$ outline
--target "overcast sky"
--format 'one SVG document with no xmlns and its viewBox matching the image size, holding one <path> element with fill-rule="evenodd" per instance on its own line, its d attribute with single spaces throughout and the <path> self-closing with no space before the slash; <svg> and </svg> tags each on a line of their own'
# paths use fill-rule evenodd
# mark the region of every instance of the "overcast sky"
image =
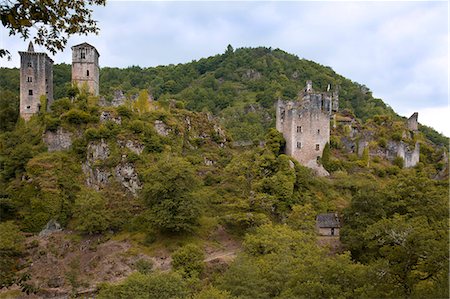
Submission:
<svg viewBox="0 0 450 299">
<path fill-rule="evenodd" d="M 71 62 L 70 46 L 85 41 L 95 45 L 100 53 L 100 66 L 124 67 L 138 65 L 143 67 L 183 63 L 224 52 L 229 43 L 235 48 L 263 46 L 281 49 L 296 55 L 331 67 L 338 73 L 352 80 L 368 86 L 376 97 L 380 97 L 400 115 L 408 116 L 415 111 L 419 111 L 419 122 L 426 124 L 450 136 L 450 114 L 448 103 L 449 85 L 448 76 L 449 62 L 448 1 L 420 2 L 299 2 L 295 1 L 285 2 L 232 1 L 228 2 L 191 2 L 109 1 L 105 7 L 94 7 L 94 18 L 98 20 L 101 31 L 98 36 L 75 36 L 70 39 L 67 50 L 52 57 L 56 63 Z M 19 67 L 19 58 L 17 51 L 26 49 L 28 43 L 15 37 L 9 37 L 6 31 L 0 28 L 0 48 L 8 48 L 13 55 L 11 62 L 0 60 L 1 66 Z"/>
</svg>

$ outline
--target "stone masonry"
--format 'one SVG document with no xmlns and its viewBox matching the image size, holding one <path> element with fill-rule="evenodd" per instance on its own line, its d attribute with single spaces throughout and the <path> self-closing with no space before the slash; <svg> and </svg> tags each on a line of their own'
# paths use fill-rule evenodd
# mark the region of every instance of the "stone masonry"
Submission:
<svg viewBox="0 0 450 299">
<path fill-rule="evenodd" d="M 87 43 L 81 43 L 83 44 L 76 45 L 72 47 L 72 84 L 77 86 L 82 89 L 85 84 L 88 88 L 90 93 L 95 96 L 99 96 L 99 53 L 95 47 Z"/>
<path fill-rule="evenodd" d="M 290 100 L 286 101 L 279 99 L 276 105 L 276 127 L 278 131 L 282 133 L 286 141 L 286 154 L 292 156 L 303 165 L 316 170 L 320 176 L 328 173 L 316 162 L 321 156 L 326 143 L 330 141 L 330 118 L 333 112 L 338 110 L 338 93 L 329 91 L 325 92 L 314 92 L 311 81 L 307 81 L 306 88 L 300 92 L 297 100 L 293 101 Z"/>
<path fill-rule="evenodd" d="M 45 96 L 47 101 L 47 108 L 48 110 L 53 101 L 53 61 L 48 57 L 46 53 L 36 52 L 35 53 L 33 45 L 30 41 L 27 51 L 19 52 L 21 60 L 20 69 L 20 116 L 26 120 L 30 119 L 32 115 L 38 113 L 41 107 L 41 96 Z"/>
</svg>

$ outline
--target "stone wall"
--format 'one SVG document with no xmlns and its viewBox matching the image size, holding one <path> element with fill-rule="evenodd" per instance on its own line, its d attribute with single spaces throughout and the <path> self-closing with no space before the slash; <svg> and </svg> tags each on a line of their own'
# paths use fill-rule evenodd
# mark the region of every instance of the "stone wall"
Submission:
<svg viewBox="0 0 450 299">
<path fill-rule="evenodd" d="M 340 230 L 339 228 L 334 228 L 334 234 L 332 234 L 332 229 L 330 228 L 319 228 L 318 231 L 319 235 L 326 236 L 333 236 L 331 235 L 339 236 Z"/>
</svg>

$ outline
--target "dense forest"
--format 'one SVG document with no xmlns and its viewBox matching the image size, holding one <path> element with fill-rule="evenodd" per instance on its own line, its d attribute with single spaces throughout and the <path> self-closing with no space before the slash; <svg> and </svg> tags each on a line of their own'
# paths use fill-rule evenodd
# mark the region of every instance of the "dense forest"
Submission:
<svg viewBox="0 0 450 299">
<path fill-rule="evenodd" d="M 229 48 L 222 54 L 184 64 L 143 68 L 135 66 L 124 69 L 102 67 L 100 73 L 100 97 L 94 97 L 70 84 L 70 64 L 54 65 L 54 103 L 26 123 L 18 117 L 19 69 L 0 68 L 0 256 L 0 298 L 62 296 L 112 298 L 447 298 L 449 292 L 448 209 L 448 138 L 421 124 L 418 132 L 409 131 L 403 119 L 381 100 L 373 97 L 369 88 L 338 75 L 332 69 L 276 49 L 264 48 Z M 284 139 L 274 128 L 274 104 L 277 99 L 295 99 L 307 80 L 312 80 L 316 90 L 326 90 L 328 85 L 339 89 L 339 111 L 320 162 L 331 175 L 321 178 L 283 153 Z M 336 211 L 343 221 L 340 237 L 323 237 L 316 234 L 316 215 Z M 388 157 L 389 145 L 401 143 L 408 147 L 420 143 L 420 163 L 406 169 L 403 159 Z M 363 139 L 367 142 L 363 150 L 358 148 Z M 338 119 L 351 119 L 351 126 Z"/>
</svg>

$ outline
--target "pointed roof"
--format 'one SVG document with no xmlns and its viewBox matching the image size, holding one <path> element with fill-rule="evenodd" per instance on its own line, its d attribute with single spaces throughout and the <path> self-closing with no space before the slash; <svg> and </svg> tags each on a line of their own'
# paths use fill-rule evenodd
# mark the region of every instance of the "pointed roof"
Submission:
<svg viewBox="0 0 450 299">
<path fill-rule="evenodd" d="M 26 51 L 30 52 L 34 52 L 34 47 L 32 42 L 30 41 L 28 46 L 28 50 Z"/>
<path fill-rule="evenodd" d="M 76 45 L 75 45 L 71 47 L 72 51 L 73 51 L 74 48 L 78 48 L 83 46 L 88 47 L 89 47 L 93 48 L 96 52 L 99 57 L 100 55 L 97 49 L 92 45 L 86 42 L 83 42 L 83 43 Z"/>
</svg>

